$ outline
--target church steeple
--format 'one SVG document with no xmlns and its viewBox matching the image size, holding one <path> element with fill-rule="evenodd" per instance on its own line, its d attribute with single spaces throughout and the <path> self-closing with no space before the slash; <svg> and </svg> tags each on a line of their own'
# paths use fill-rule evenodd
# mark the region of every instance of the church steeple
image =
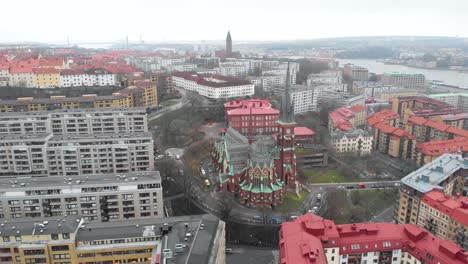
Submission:
<svg viewBox="0 0 468 264">
<path fill-rule="evenodd" d="M 281 103 L 281 112 L 280 116 L 279 121 L 283 123 L 294 123 L 293 116 L 293 108 L 291 104 L 290 91 L 290 84 L 291 80 L 290 75 L 290 68 L 289 61 L 287 67 L 286 81 L 286 85 L 284 90 L 284 94 Z"/>
<path fill-rule="evenodd" d="M 230 31 L 228 31 L 226 39 L 226 55 L 229 56 L 232 54 L 232 40 L 231 36 Z"/>
</svg>

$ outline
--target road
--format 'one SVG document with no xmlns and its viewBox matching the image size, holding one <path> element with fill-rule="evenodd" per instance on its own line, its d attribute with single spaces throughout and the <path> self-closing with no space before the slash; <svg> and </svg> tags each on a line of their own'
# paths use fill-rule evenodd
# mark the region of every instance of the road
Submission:
<svg viewBox="0 0 468 264">
<path fill-rule="evenodd" d="M 171 112 L 182 108 L 190 103 L 186 95 L 186 91 L 184 89 L 176 88 L 175 89 L 181 93 L 182 97 L 176 104 L 169 106 L 166 107 L 158 111 L 148 114 L 148 122 L 153 121 L 161 117 L 166 114 Z"/>
</svg>

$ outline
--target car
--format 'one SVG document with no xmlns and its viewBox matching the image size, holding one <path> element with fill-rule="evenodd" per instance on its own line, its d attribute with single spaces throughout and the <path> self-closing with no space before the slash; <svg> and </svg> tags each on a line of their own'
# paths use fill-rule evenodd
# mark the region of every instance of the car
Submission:
<svg viewBox="0 0 468 264">
<path fill-rule="evenodd" d="M 176 155 L 176 159 L 179 160 L 180 159 L 180 155 Z"/>
<path fill-rule="evenodd" d="M 359 183 L 358 182 L 357 187 L 363 189 L 361 188 L 366 188 L 366 185 L 363 183 Z"/>
<path fill-rule="evenodd" d="M 200 161 L 199 165 L 200 164 L 201 167 L 204 163 L 203 162 L 203 161 Z"/>
<path fill-rule="evenodd" d="M 225 254 L 233 254 L 233 252 L 232 248 L 226 248 L 225 250 Z"/>
<path fill-rule="evenodd" d="M 282 222 L 279 218 L 275 217 L 271 217 L 270 222 L 272 224 L 280 224 Z"/>
<path fill-rule="evenodd" d="M 316 198 L 317 200 L 321 200 L 322 196 L 321 194 L 317 194 Z"/>
<path fill-rule="evenodd" d="M 158 155 L 154 158 L 157 160 L 163 159 L 164 157 L 164 155 Z"/>
<path fill-rule="evenodd" d="M 253 220 L 258 221 L 260 221 L 264 219 L 260 216 L 258 215 L 254 215 L 256 216 L 253 216 Z"/>
<path fill-rule="evenodd" d="M 211 185 L 210 181 L 207 179 L 205 179 L 204 183 L 206 187 L 210 187 Z"/>
<path fill-rule="evenodd" d="M 291 215 L 290 220 L 294 220 L 298 218 L 298 216 L 292 216 Z"/>
<path fill-rule="evenodd" d="M 169 152 L 167 156 L 172 158 L 174 156 L 170 153 Z"/>
<path fill-rule="evenodd" d="M 205 172 L 204 168 L 201 168 L 201 172 L 204 177 L 206 174 L 206 170 Z"/>
<path fill-rule="evenodd" d="M 338 186 L 337 189 L 345 189 L 345 187 L 343 186 Z"/>
<path fill-rule="evenodd" d="M 184 170 L 180 169 L 179 172 L 181 176 L 184 176 Z"/>
</svg>

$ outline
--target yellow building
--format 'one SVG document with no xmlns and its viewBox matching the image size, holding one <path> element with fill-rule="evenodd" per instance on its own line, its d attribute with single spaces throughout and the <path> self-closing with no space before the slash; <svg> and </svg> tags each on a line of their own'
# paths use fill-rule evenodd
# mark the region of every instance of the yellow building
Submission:
<svg viewBox="0 0 468 264">
<path fill-rule="evenodd" d="M 126 96 L 133 106 L 141 107 L 150 108 L 158 106 L 158 99 L 157 88 L 156 83 L 149 81 L 145 80 L 139 81 L 141 80 L 135 80 L 133 85 L 126 88 L 112 95 L 122 95 Z"/>
<path fill-rule="evenodd" d="M 42 263 L 60 264 L 133 263 L 155 264 L 166 263 L 167 259 L 177 257 L 178 263 L 225 264 L 225 223 L 212 215 L 201 215 L 166 218 L 96 223 L 85 223 L 81 217 L 77 216 L 56 217 L 2 222 L 0 229 L 2 237 L 0 244 L 0 264 L 19 264 Z"/>
<path fill-rule="evenodd" d="M 384 90 L 375 93 L 375 98 L 376 98 L 387 101 L 392 101 L 394 98 L 403 97 L 417 96 L 417 91 L 413 90 L 403 89 L 397 89 L 395 90 Z"/>
<path fill-rule="evenodd" d="M 417 224 L 419 216 L 419 212 L 421 197 L 435 188 L 439 189 L 444 193 L 448 195 L 453 195 L 457 193 L 461 193 L 463 189 L 464 175 L 466 174 L 468 166 L 468 161 L 464 159 L 461 155 L 449 154 L 445 154 L 404 177 L 401 182 L 400 192 L 396 210 L 396 219 L 397 223 L 404 224 L 406 223 Z"/>
<path fill-rule="evenodd" d="M 33 71 L 36 80 L 36 84 L 38 88 L 48 88 L 59 87 L 60 85 L 60 71 L 56 69 L 52 68 L 34 68 Z"/>
</svg>

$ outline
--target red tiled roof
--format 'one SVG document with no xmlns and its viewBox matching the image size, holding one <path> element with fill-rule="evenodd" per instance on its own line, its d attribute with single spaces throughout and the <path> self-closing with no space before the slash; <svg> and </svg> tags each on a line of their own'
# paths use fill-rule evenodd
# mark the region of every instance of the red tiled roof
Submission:
<svg viewBox="0 0 468 264">
<path fill-rule="evenodd" d="M 354 105 L 350 107 L 351 111 L 355 112 L 366 111 L 366 106 L 364 105 Z"/>
<path fill-rule="evenodd" d="M 27 73 L 31 73 L 33 72 L 32 68 L 18 67 L 13 67 L 15 68 L 10 68 L 10 74 L 16 74 Z"/>
<path fill-rule="evenodd" d="M 437 190 L 432 191 L 427 193 L 422 197 L 421 201 L 433 208 L 454 219 L 468 228 L 468 197 L 458 196 L 453 197 L 447 196 L 443 193 Z"/>
<path fill-rule="evenodd" d="M 349 131 L 353 129 L 353 127 L 349 120 L 345 118 L 337 112 L 330 112 L 329 114 L 329 118 L 330 118 L 335 128 L 342 131 Z"/>
<path fill-rule="evenodd" d="M 468 139 L 461 137 L 460 138 L 456 138 L 448 140 L 434 140 L 429 142 L 421 143 L 417 143 L 416 147 L 418 151 L 426 155 L 433 156 L 439 156 L 443 154 L 457 153 L 459 151 L 464 152 L 468 152 Z"/>
<path fill-rule="evenodd" d="M 34 74 L 59 74 L 60 72 L 59 70 L 52 68 L 33 68 L 32 70 Z"/>
<path fill-rule="evenodd" d="M 445 124 L 439 123 L 433 120 L 429 120 L 424 118 L 415 116 L 411 116 L 408 120 L 409 125 L 415 124 L 417 125 L 429 127 L 437 130 L 443 132 L 447 132 L 457 136 L 466 137 L 468 137 L 468 131 L 455 127 L 450 126 Z"/>
<path fill-rule="evenodd" d="M 295 127 L 294 130 L 294 135 L 298 137 L 312 136 L 315 135 L 315 131 L 306 127 Z"/>
<path fill-rule="evenodd" d="M 255 115 L 264 114 L 279 115 L 279 110 L 272 108 L 263 108 L 265 109 L 259 108 L 237 108 L 235 109 L 234 109 L 227 111 L 228 116 L 241 115 L 248 115 L 250 114 Z"/>
<path fill-rule="evenodd" d="M 415 139 L 415 137 L 406 131 L 399 128 L 394 127 L 385 123 L 380 122 L 373 125 L 374 128 L 377 129 L 386 134 L 390 134 L 396 136 L 400 138 L 405 137 L 408 139 Z"/>
<path fill-rule="evenodd" d="M 367 119 L 368 124 L 372 126 L 373 125 L 379 122 L 389 123 L 388 122 L 388 121 L 400 118 L 400 115 L 396 113 L 391 110 L 387 109 L 380 111 L 369 116 Z"/>
<path fill-rule="evenodd" d="M 224 106 L 227 116 L 242 115 L 247 115 L 254 114 L 252 115 L 261 114 L 279 115 L 279 110 L 273 108 L 271 104 L 268 100 L 264 99 L 252 98 L 253 99 L 241 100 L 236 100 L 225 103 Z"/>
<path fill-rule="evenodd" d="M 306 214 L 291 222 L 281 224 L 281 239 L 279 244 L 280 250 L 280 264 L 323 264 L 327 263 L 325 248 L 339 248 L 339 254 L 360 254 L 368 252 L 400 250 L 410 254 L 419 260 L 429 264 L 445 263 L 456 264 L 468 264 L 468 256 L 464 250 L 453 243 L 439 238 L 425 230 L 414 225 L 408 224 L 374 223 L 364 223 L 337 225 L 332 221 L 310 214 Z"/>
</svg>

